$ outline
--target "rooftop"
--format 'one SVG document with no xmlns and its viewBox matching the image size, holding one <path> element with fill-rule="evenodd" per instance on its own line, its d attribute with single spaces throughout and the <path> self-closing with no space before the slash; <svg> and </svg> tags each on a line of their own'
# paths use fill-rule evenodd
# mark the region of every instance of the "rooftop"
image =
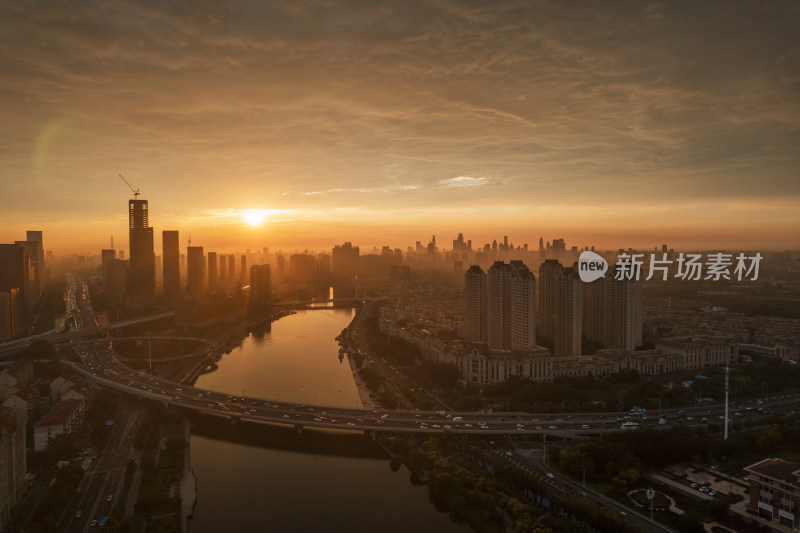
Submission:
<svg viewBox="0 0 800 533">
<path fill-rule="evenodd" d="M 55 405 L 37 424 L 37 427 L 62 424 L 66 422 L 73 413 L 76 410 L 80 407 L 81 403 L 79 400 L 64 400 Z"/>
<path fill-rule="evenodd" d="M 772 459 L 765 459 L 744 468 L 746 471 L 766 476 L 787 483 L 800 487 L 800 464 L 788 461 L 778 458 Z"/>
</svg>

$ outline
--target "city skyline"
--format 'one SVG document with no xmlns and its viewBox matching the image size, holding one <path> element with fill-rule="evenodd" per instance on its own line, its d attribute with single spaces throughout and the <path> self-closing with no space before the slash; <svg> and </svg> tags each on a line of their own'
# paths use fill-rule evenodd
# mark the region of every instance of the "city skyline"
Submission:
<svg viewBox="0 0 800 533">
<path fill-rule="evenodd" d="M 194 5 L 191 10 L 172 5 L 88 4 L 77 6 L 0 6 L 3 112 L 0 194 L 6 201 L 0 239 L 9 242 L 23 227 L 39 227 L 67 252 L 85 253 L 106 247 L 112 233 L 125 249 L 121 209 L 130 192 L 117 176 L 120 172 L 149 200 L 155 231 L 179 229 L 210 249 L 289 246 L 319 248 L 340 242 L 400 246 L 432 234 L 469 233 L 476 242 L 507 233 L 528 244 L 547 234 L 606 249 L 654 246 L 668 241 L 678 248 L 785 249 L 800 241 L 798 140 L 796 5 L 787 4 L 615 4 L 575 11 L 555 4 L 509 2 L 467 6 L 452 4 L 295 5 L 287 2 L 258 7 Z"/>
</svg>

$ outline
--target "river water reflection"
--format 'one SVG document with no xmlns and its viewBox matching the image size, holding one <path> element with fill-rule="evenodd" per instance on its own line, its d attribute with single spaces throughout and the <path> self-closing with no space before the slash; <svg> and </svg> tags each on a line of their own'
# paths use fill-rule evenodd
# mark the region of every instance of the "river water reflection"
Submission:
<svg viewBox="0 0 800 533">
<path fill-rule="evenodd" d="M 410 485 L 408 469 L 391 472 L 389 460 L 338 456 L 254 446 L 209 437 L 204 434 L 191 437 L 191 460 L 198 482 L 198 501 L 190 528 L 191 533 L 270 531 L 294 531 L 403 532 L 408 531 L 465 532 L 471 529 L 451 522 L 445 514 L 437 512 L 428 500 L 426 487 Z M 196 385 L 202 388 L 269 399 L 360 408 L 357 389 L 347 360 L 339 361 L 335 338 L 353 317 L 353 309 L 326 309 L 299 312 L 272 323 L 271 331 L 252 334 L 220 360 L 218 370 L 198 378 Z"/>
</svg>

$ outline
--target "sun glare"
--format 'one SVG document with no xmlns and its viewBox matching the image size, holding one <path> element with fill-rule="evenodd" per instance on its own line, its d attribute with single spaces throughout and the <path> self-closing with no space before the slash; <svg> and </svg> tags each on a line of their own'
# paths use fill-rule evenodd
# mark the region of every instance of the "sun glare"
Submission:
<svg viewBox="0 0 800 533">
<path fill-rule="evenodd" d="M 257 210 L 247 210 L 242 213 L 244 219 L 249 225 L 254 226 L 259 226 L 263 223 L 264 219 L 264 212 Z"/>
</svg>

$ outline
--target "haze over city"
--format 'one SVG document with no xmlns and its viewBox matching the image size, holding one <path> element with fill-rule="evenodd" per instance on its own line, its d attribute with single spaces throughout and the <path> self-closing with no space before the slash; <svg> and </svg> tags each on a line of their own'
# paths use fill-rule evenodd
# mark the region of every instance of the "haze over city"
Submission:
<svg viewBox="0 0 800 533">
<path fill-rule="evenodd" d="M 0 107 L 2 242 L 16 239 L 22 227 L 41 227 L 55 253 L 96 253 L 114 235 L 119 247 L 127 247 L 125 204 L 132 194 L 117 176 L 121 172 L 149 201 L 155 230 L 177 229 L 205 246 L 222 251 L 262 246 L 321 249 L 342 241 L 403 247 L 436 234 L 446 241 L 462 231 L 478 244 L 508 234 L 514 243 L 537 243 L 539 235 L 602 248 L 651 247 L 666 241 L 677 248 L 734 248 L 785 249 L 800 241 L 799 145 L 797 5 L 793 3 L 736 3 L 716 1 L 699 4 L 657 2 L 568 7 L 553 3 L 492 2 L 491 7 L 450 2 L 406 2 L 398 4 L 272 2 L 265 5 L 84 3 L 0 6 Z"/>
</svg>

